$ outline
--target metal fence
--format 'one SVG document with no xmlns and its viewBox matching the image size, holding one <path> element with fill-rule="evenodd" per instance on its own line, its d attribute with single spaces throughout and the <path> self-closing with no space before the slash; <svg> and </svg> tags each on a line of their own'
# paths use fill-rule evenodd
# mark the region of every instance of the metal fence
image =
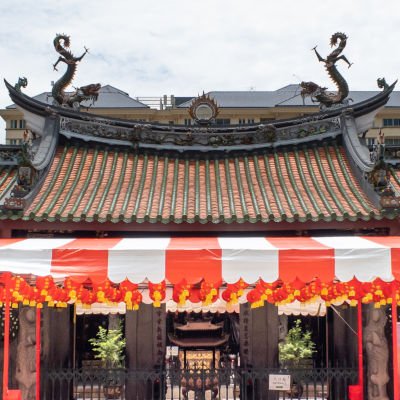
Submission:
<svg viewBox="0 0 400 400">
<path fill-rule="evenodd" d="M 348 386 L 357 383 L 357 370 L 348 368 L 322 368 L 300 369 L 249 369 L 189 370 L 171 369 L 146 371 L 140 370 L 91 368 L 93 369 L 68 369 L 44 371 L 42 375 L 41 400 L 99 400 L 105 399 L 136 400 L 184 400 L 188 399 L 199 400 L 222 400 L 307 399 L 312 400 L 333 399 L 348 400 Z M 282 390 L 269 390 L 270 375 L 280 375 L 289 376 L 291 381 L 288 389 Z"/>
</svg>

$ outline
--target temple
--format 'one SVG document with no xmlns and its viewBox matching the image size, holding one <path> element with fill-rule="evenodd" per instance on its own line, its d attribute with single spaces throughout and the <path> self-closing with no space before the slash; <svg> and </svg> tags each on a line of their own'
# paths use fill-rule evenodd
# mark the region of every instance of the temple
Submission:
<svg viewBox="0 0 400 400">
<path fill-rule="evenodd" d="M 131 120 L 88 112 L 81 104 L 97 101 L 105 90 L 98 84 L 84 86 L 71 93 L 64 91 L 86 51 L 78 58 L 64 51 L 68 38 L 58 35 L 53 44 L 68 72 L 52 89 L 53 102 L 26 96 L 18 85 L 5 84 L 11 99 L 26 123 L 23 145 L 5 145 L 0 147 L 0 297 L 4 305 L 3 398 L 43 399 L 98 398 L 104 370 L 93 371 L 77 348 L 76 317 L 98 307 L 103 314 L 108 308 L 121 313 L 126 340 L 126 361 L 120 373 L 121 399 L 155 399 L 198 398 L 248 399 L 305 398 L 399 400 L 397 314 L 400 297 L 400 161 L 388 160 L 384 135 L 381 131 L 372 148 L 365 137 L 377 114 L 387 104 L 396 84 L 382 84 L 382 91 L 357 102 L 349 102 L 347 84 L 335 66 L 346 44 L 347 36 L 337 32 L 330 41 L 338 48 L 325 59 L 315 50 L 318 60 L 324 63 L 338 90 L 331 93 L 312 82 L 301 82 L 302 96 L 321 105 L 313 113 L 286 119 L 236 125 L 216 124 L 220 106 L 212 96 L 204 93 L 186 104 L 190 125 Z M 312 315 L 312 306 L 318 309 L 307 323 L 321 335 L 307 373 L 279 369 L 278 344 L 295 320 L 287 316 L 301 303 L 302 313 Z M 168 347 L 175 347 L 178 354 L 174 368 L 165 361 Z M 279 389 L 275 376 L 291 376 L 292 387 Z M 20 331 L 10 339 L 10 308 Z M 31 360 L 28 370 L 21 372 L 21 358 Z M 66 373 L 76 373 L 74 382 L 68 381 Z M 212 323 L 209 310 L 218 312 Z M 196 309 L 202 316 L 190 319 Z M 149 371 L 145 378 L 138 371 Z"/>
</svg>

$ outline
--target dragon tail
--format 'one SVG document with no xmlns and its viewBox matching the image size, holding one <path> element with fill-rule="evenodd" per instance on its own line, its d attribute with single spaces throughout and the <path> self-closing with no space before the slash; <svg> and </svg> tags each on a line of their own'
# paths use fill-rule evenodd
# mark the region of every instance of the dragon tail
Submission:
<svg viewBox="0 0 400 400">
<path fill-rule="evenodd" d="M 334 66 L 326 67 L 326 69 L 331 80 L 333 81 L 337 88 L 338 92 L 337 96 L 338 96 L 339 101 L 341 101 L 347 97 L 349 93 L 349 89 L 348 85 L 346 81 L 335 66 L 333 65 Z"/>
</svg>

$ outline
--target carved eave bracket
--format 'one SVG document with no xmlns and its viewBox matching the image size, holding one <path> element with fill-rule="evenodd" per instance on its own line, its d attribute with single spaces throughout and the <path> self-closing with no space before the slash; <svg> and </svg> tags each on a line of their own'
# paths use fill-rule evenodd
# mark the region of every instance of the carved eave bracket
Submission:
<svg viewBox="0 0 400 400">
<path fill-rule="evenodd" d="M 379 203 L 384 211 L 392 212 L 396 210 L 400 210 L 400 197 L 397 196 L 391 184 L 391 169 L 389 164 L 385 160 L 385 153 L 384 134 L 380 131 L 374 150 L 371 154 L 371 158 L 375 163 L 374 167 L 368 175 L 368 180 L 379 197 Z"/>
<path fill-rule="evenodd" d="M 2 206 L 2 210 L 13 211 L 22 211 L 26 206 L 28 202 L 27 199 L 31 193 L 38 179 L 38 174 L 36 170 L 30 165 L 23 161 L 18 167 L 15 185 L 12 188 L 9 193 L 9 197 L 6 197 Z"/>
</svg>

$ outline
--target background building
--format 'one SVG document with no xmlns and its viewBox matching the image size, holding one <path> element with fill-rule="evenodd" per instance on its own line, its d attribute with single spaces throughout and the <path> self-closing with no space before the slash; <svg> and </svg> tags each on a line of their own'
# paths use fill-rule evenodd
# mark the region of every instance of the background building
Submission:
<svg viewBox="0 0 400 400">
<path fill-rule="evenodd" d="M 277 120 L 299 117 L 318 112 L 319 107 L 308 98 L 303 99 L 300 94 L 301 90 L 300 86 L 296 84 L 291 84 L 274 91 L 212 91 L 206 94 L 218 104 L 219 112 L 215 125 L 243 125 L 267 123 Z M 127 93 L 110 85 L 105 85 L 100 89 L 98 100 L 93 104 L 85 101 L 83 105 L 87 107 L 84 111 L 107 117 L 135 120 L 143 122 L 190 126 L 194 124 L 194 120 L 189 116 L 188 109 L 195 97 L 162 96 L 158 97 L 141 97 L 133 98 Z M 365 135 L 368 144 L 372 145 L 380 129 L 384 128 L 388 156 L 400 157 L 400 129 L 400 92 L 394 91 L 386 105 L 379 111 L 374 120 L 372 128 Z M 0 111 L 0 115 L 6 121 L 6 144 L 20 144 L 23 139 L 25 124 L 22 113 L 13 104 Z M 352 91 L 349 95 L 351 105 L 375 96 L 379 91 Z M 44 92 L 32 98 L 52 105 L 53 99 L 50 92 Z"/>
</svg>

